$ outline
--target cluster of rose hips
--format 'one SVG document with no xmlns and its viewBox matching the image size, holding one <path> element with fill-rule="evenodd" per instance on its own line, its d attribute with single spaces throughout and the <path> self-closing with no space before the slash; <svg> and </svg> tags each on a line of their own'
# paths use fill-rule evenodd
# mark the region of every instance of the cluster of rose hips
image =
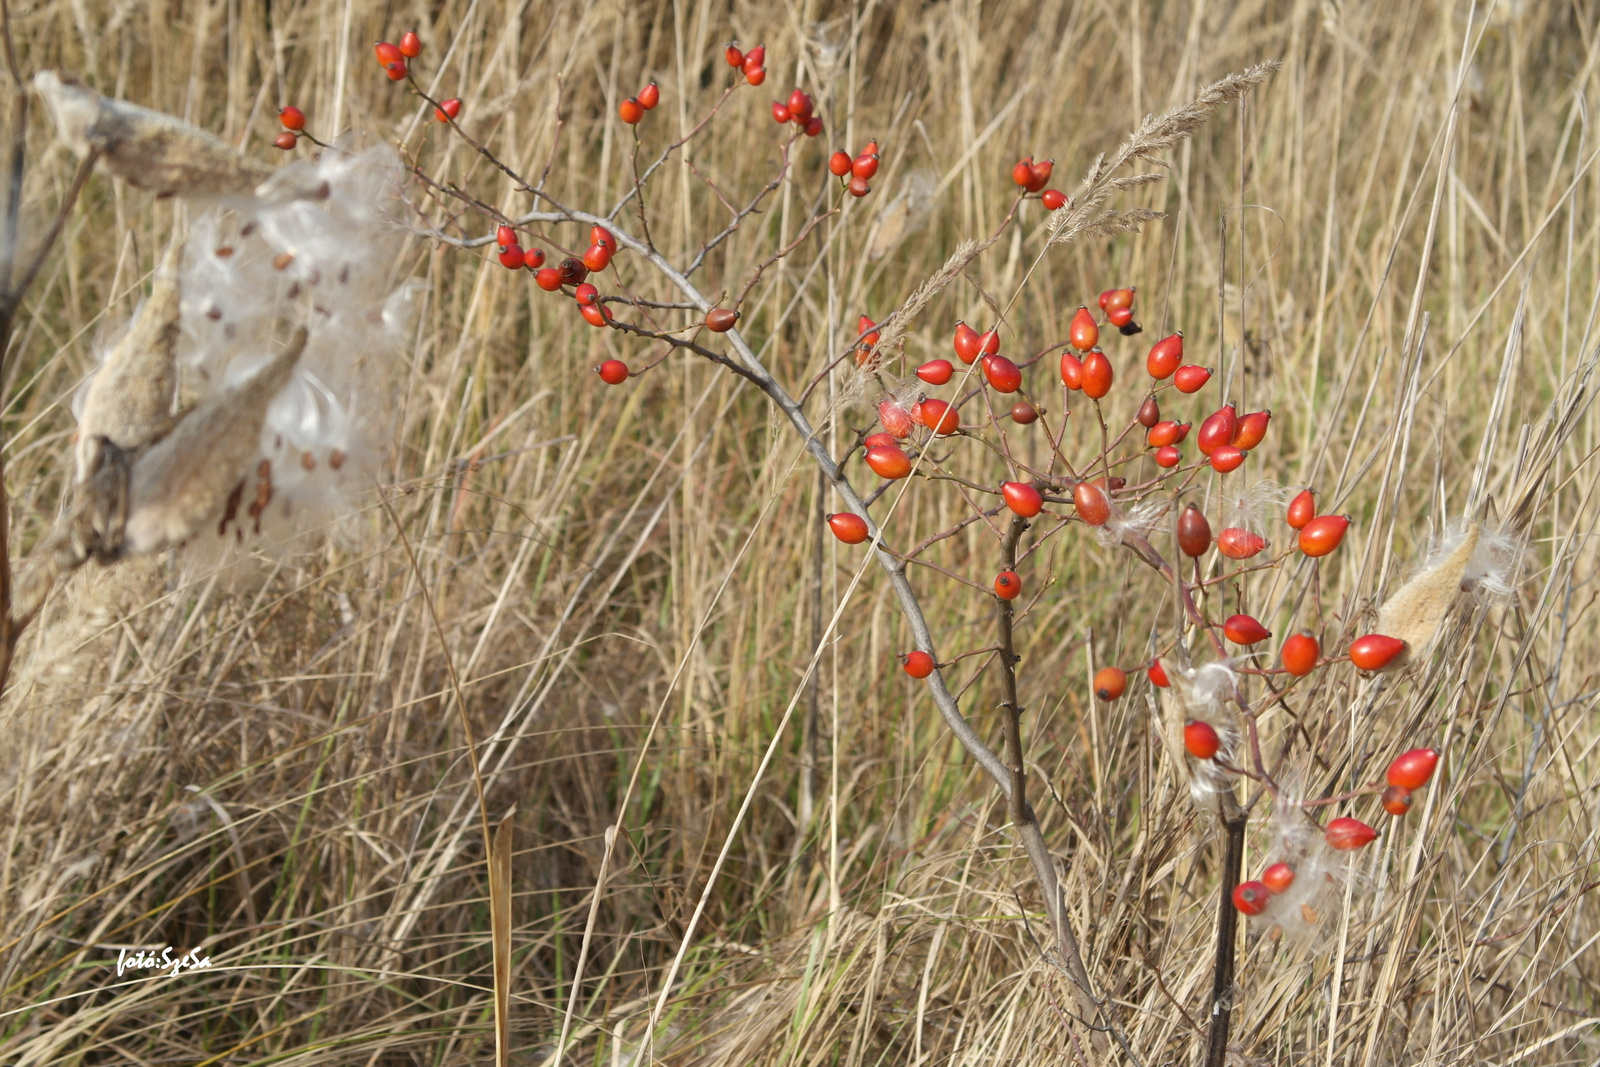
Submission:
<svg viewBox="0 0 1600 1067">
<path fill-rule="evenodd" d="M 879 145 L 875 139 L 865 145 L 861 152 L 853 157 L 846 151 L 836 150 L 829 159 L 829 172 L 845 183 L 851 195 L 862 198 L 870 192 L 869 182 L 879 170 Z"/>
<path fill-rule="evenodd" d="M 961 431 L 961 412 L 945 400 L 925 396 L 907 406 L 893 396 L 880 402 L 877 413 L 884 430 L 864 437 L 862 458 L 875 474 L 889 481 L 910 476 L 916 449 L 905 445 L 921 425 L 936 439 Z M 1213 377 L 1210 368 L 1184 363 L 1183 334 L 1177 332 L 1154 343 L 1145 361 L 1154 386 L 1139 407 L 1135 420 L 1145 431 L 1151 459 L 1168 470 L 1183 460 L 1176 446 L 1187 437 L 1191 424 L 1162 419 L 1157 393 L 1167 379 L 1178 392 L 1192 395 Z M 1068 344 L 1059 362 L 1062 385 L 1097 402 L 1109 395 L 1116 379 L 1112 363 L 1100 346 L 1101 324 L 1085 305 L 1072 317 Z M 1267 410 L 1240 415 L 1227 403 L 1203 419 L 1195 438 L 1210 467 L 1220 475 L 1239 469 L 1249 451 L 1264 441 L 1272 416 Z M 1214 536 L 1204 513 L 1193 504 L 1184 508 L 1177 521 L 1178 546 L 1186 556 L 1197 559 L 1214 547 L 1226 558 L 1245 561 L 1268 548 L 1268 539 L 1242 526 L 1228 526 Z M 1022 389 L 1022 371 L 1002 353 L 998 328 L 980 333 L 964 322 L 956 323 L 951 347 L 962 364 L 980 363 L 985 384 L 999 394 L 1014 394 Z M 1315 559 L 1335 552 L 1351 522 L 1347 515 L 1317 515 L 1314 494 L 1308 489 L 1295 496 L 1284 515 L 1304 555 Z M 1085 476 L 1070 483 L 1074 516 L 1090 526 L 1105 526 L 1116 513 L 1111 494 L 1124 487 L 1122 478 Z M 1003 481 L 998 489 L 1005 506 L 1018 517 L 1031 518 L 1043 511 L 1049 482 L 1019 481 Z M 1132 287 L 1107 289 L 1098 300 L 1107 322 L 1128 337 L 1140 331 L 1133 314 L 1136 292 Z M 1300 677 L 1322 663 L 1320 644 L 1310 633 L 1300 633 L 1283 643 L 1281 670 Z M 1382 669 L 1404 648 L 1403 642 L 1369 634 L 1351 645 L 1351 661 L 1364 670 Z M 1247 648 L 1272 636 L 1260 621 L 1242 611 L 1227 618 L 1218 629 L 1228 641 Z M 869 525 L 860 515 L 841 513 L 825 517 L 834 535 L 848 545 L 866 541 Z M 1115 700 L 1126 691 L 1127 673 L 1120 667 L 1108 666 L 1097 672 L 1091 687 L 1101 700 Z M 1221 744 L 1209 723 L 1194 722 L 1188 732 L 1195 758 L 1212 759 Z M 934 359 L 916 368 L 915 375 L 928 385 L 943 386 L 955 377 L 955 365 L 947 359 Z M 1025 583 L 1014 571 L 1004 571 L 993 580 L 995 596 L 1008 600 L 1021 596 Z M 874 323 L 864 315 L 859 322 L 858 364 L 871 366 Z M 929 654 L 900 656 L 905 669 L 916 678 L 937 666 Z M 1036 408 L 1024 396 L 1009 411 L 1014 422 L 1027 426 L 1039 416 Z M 1158 660 L 1146 668 L 1154 685 L 1169 684 Z"/>
<path fill-rule="evenodd" d="M 398 44 L 385 41 L 376 42 L 374 48 L 377 61 L 391 81 L 399 82 L 406 79 L 410 73 L 409 61 L 414 60 L 422 54 L 423 46 L 416 31 L 408 30 L 401 35 Z M 304 129 L 304 117 L 297 107 L 282 109 L 279 114 L 287 133 L 278 136 L 274 143 L 278 148 L 289 149 L 295 146 L 289 132 L 298 133 Z M 461 98 L 453 97 L 442 101 L 434 109 L 434 115 L 440 123 L 449 123 L 458 118 L 462 108 Z M 291 118 L 298 118 L 298 125 L 291 125 Z"/>
<path fill-rule="evenodd" d="M 1386 787 L 1382 793 L 1382 806 L 1393 817 L 1401 817 L 1409 811 L 1413 803 L 1412 791 L 1423 787 L 1431 779 L 1441 754 L 1433 748 L 1420 748 L 1405 752 L 1392 761 L 1386 772 Z M 1273 897 L 1287 891 L 1294 882 L 1296 873 L 1289 863 L 1280 861 L 1267 867 L 1258 880 L 1243 882 L 1233 890 L 1233 903 L 1240 913 L 1253 916 L 1265 912 Z M 1353 851 L 1365 847 L 1379 836 L 1379 832 L 1370 825 L 1350 816 L 1331 819 L 1324 831 L 1324 840 L 1329 848 L 1339 851 Z"/>
<path fill-rule="evenodd" d="M 382 41 L 375 43 L 375 53 L 378 62 L 392 81 L 400 81 L 405 79 L 409 73 L 408 60 L 419 57 L 423 48 L 416 32 L 408 30 L 402 35 L 398 44 Z"/>
<path fill-rule="evenodd" d="M 623 122 L 631 126 L 639 123 L 646 112 L 655 108 L 660 100 L 660 90 L 656 83 L 650 82 L 634 96 L 626 99 L 619 106 L 619 116 Z"/>
<path fill-rule="evenodd" d="M 280 123 L 284 128 L 274 140 L 274 146 L 283 150 L 291 150 L 297 145 L 299 136 L 303 133 L 307 121 L 304 112 L 296 106 L 288 105 L 280 109 L 279 114 Z"/>
<path fill-rule="evenodd" d="M 753 87 L 763 84 L 766 74 L 764 63 L 766 51 L 764 45 L 758 45 L 747 53 L 741 52 L 736 41 L 727 44 L 725 51 L 725 59 L 729 66 L 742 71 L 748 83 Z"/>
<path fill-rule="evenodd" d="M 1045 188 L 1053 171 L 1053 160 L 1036 162 L 1030 157 L 1024 157 L 1015 164 L 1012 171 L 1012 180 L 1026 192 L 1032 194 L 1040 194 L 1041 201 L 1048 210 L 1054 211 L 1064 206 L 1070 201 L 1069 197 L 1058 189 Z M 1113 325 L 1121 325 L 1114 318 Z"/>
<path fill-rule="evenodd" d="M 799 88 L 794 88 L 786 101 L 774 101 L 771 110 L 774 121 L 781 125 L 792 122 L 809 137 L 817 137 L 824 128 L 822 118 L 814 113 L 814 100 Z"/>
<path fill-rule="evenodd" d="M 563 292 L 569 286 L 580 313 L 591 326 L 605 327 L 612 317 L 597 288 L 587 280 L 591 273 L 598 274 L 609 266 L 618 247 L 616 238 L 605 226 L 591 226 L 589 246 L 581 258 L 567 256 L 558 265 L 545 266 L 546 253 L 538 247 L 522 248 L 515 227 L 503 224 L 497 227 L 498 258 L 501 265 L 511 270 L 525 269 L 533 272 L 535 284 L 546 292 Z M 613 359 L 601 364 L 595 370 L 607 384 L 619 384 L 630 376 L 629 368 L 622 361 Z"/>
</svg>

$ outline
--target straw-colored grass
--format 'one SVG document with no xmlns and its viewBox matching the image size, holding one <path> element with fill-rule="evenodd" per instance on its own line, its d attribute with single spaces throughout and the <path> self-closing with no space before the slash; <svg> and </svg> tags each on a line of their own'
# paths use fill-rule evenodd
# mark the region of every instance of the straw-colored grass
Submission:
<svg viewBox="0 0 1600 1067">
<path fill-rule="evenodd" d="M 493 1047 L 488 905 L 477 809 L 445 657 L 459 673 L 495 819 L 516 806 L 512 1063 L 547 1063 L 573 1003 L 565 1054 L 576 1064 L 634 1063 L 684 930 L 748 791 L 754 796 L 672 987 L 650 1053 L 669 1064 L 961 1064 L 1121 1062 L 1062 1014 L 1071 992 L 1040 952 L 1044 910 L 996 789 L 953 744 L 924 692 L 894 665 L 907 634 L 880 574 L 830 538 L 816 589 L 817 479 L 788 428 L 732 374 L 682 354 L 616 390 L 589 369 L 610 354 L 638 365 L 651 350 L 579 316 L 486 256 L 414 240 L 402 265 L 431 287 L 404 379 L 389 497 L 421 562 L 415 570 L 376 497 L 364 500 L 365 537 L 213 573 L 177 558 L 83 571 L 56 594 L 24 641 L 5 706 L 0 877 L 0 1061 L 9 1064 L 447 1064 L 487 1060 Z M 1324 610 L 1328 636 L 1359 631 L 1444 524 L 1480 500 L 1529 520 L 1529 567 L 1508 604 L 1457 607 L 1433 653 L 1401 674 L 1366 680 L 1339 666 L 1266 718 L 1320 793 L 1369 781 L 1400 748 L 1437 743 L 1446 765 L 1410 815 L 1356 859 L 1341 904 L 1302 940 L 1242 935 L 1233 1032 L 1238 1064 L 1578 1064 L 1600 1056 L 1600 942 L 1594 596 L 1596 307 L 1600 294 L 1599 54 L 1589 5 L 1526 0 L 1488 5 L 1195 3 L 691 4 L 105 4 L 13 6 L 21 62 L 77 70 L 105 91 L 189 117 L 267 159 L 277 105 L 296 102 L 321 136 L 347 125 L 414 146 L 424 167 L 513 214 L 535 207 L 463 144 L 411 129 L 418 110 L 370 60 L 370 41 L 418 25 L 423 83 L 464 99 L 463 126 L 567 204 L 603 210 L 626 188 L 629 144 L 613 103 L 655 76 L 664 100 L 641 129 L 652 149 L 693 123 L 727 83 L 723 40 L 766 41 L 768 84 L 740 92 L 688 158 L 736 201 L 769 179 L 778 159 L 768 101 L 799 81 L 822 100 L 828 146 L 885 145 L 874 194 L 827 223 L 752 292 L 741 327 L 793 392 L 854 339 L 857 313 L 884 314 L 1009 211 L 1014 158 L 1053 155 L 1062 189 L 1139 123 L 1225 73 L 1276 57 L 1280 73 L 1170 153 L 1171 174 L 1110 204 L 1168 212 L 1143 233 L 1053 247 L 1011 313 L 1013 354 L 1062 340 L 1072 310 L 1110 284 L 1137 284 L 1146 334 L 1113 349 L 1130 413 L 1148 342 L 1175 328 L 1218 377 L 1202 396 L 1273 408 L 1272 436 L 1239 477 L 1309 485 L 1357 523 L 1310 596 L 1302 564 L 1250 578 L 1250 600 L 1280 637 Z M 1091 974 L 1142 1064 L 1196 1063 L 1209 1008 L 1219 833 L 1190 803 L 1156 737 L 1143 681 L 1110 707 L 1087 698 L 1094 666 L 1141 663 L 1171 604 L 1140 565 L 1073 529 L 1030 564 L 1037 599 L 1017 629 L 1033 794 Z M 125 319 L 183 208 L 96 176 L 34 292 L 4 368 L 6 464 L 16 556 L 49 527 L 71 467 L 69 396 L 92 364 L 92 341 Z M 1009 299 L 1047 235 L 1033 203 L 1013 228 L 907 326 L 906 361 L 946 354 L 951 323 Z M 805 143 L 796 182 L 709 257 L 699 282 L 729 292 L 811 209 L 825 145 Z M 674 256 L 723 225 L 727 213 L 695 174 L 674 163 L 651 186 L 652 234 Z M 992 600 L 925 569 L 913 572 L 944 656 L 992 642 Z M 34 109 L 25 221 L 37 233 L 74 170 Z M 114 974 L 119 946 L 205 947 L 212 967 L 170 979 Z M 949 487 L 916 485 L 889 529 L 906 544 L 961 517 Z M 996 683 L 976 656 L 950 673 L 974 724 L 997 742 Z M 933 558 L 987 583 L 994 539 L 972 527 Z M 820 630 L 850 592 L 814 691 L 785 719 Z M 871 417 L 858 405 L 827 431 L 836 456 Z M 669 290 L 623 255 L 617 277 L 659 299 Z M 621 822 L 615 858 L 597 886 L 607 827 Z M 852 399 L 842 370 L 812 405 Z M 418 583 L 431 591 L 448 644 L 437 642 Z M 1252 831 L 1245 870 L 1259 870 L 1266 836 Z M 553 227 L 546 247 L 579 245 L 574 227 Z M 1050 407 L 1050 358 L 1032 374 Z M 592 914 L 581 987 L 571 984 Z"/>
</svg>

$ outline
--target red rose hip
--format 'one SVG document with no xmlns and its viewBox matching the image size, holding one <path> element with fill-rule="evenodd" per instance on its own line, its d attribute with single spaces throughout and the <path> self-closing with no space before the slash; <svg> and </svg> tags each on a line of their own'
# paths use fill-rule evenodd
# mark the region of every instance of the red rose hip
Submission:
<svg viewBox="0 0 1600 1067">
<path fill-rule="evenodd" d="M 1274 894 L 1280 894 L 1287 890 L 1294 883 L 1295 873 L 1287 863 L 1279 862 L 1269 866 L 1261 875 L 1261 882 Z"/>
<path fill-rule="evenodd" d="M 1412 789 L 1420 788 L 1430 781 L 1437 765 L 1440 754 L 1435 748 L 1419 748 L 1403 753 L 1390 764 L 1386 774 L 1386 780 L 1391 785 Z"/>
<path fill-rule="evenodd" d="M 1320 657 L 1320 644 L 1310 632 L 1302 632 L 1290 636 L 1283 644 L 1280 655 L 1284 668 L 1293 676 L 1302 677 L 1309 674 L 1315 667 Z"/>
<path fill-rule="evenodd" d="M 1286 511 L 1286 522 L 1292 529 L 1301 530 L 1315 518 L 1315 503 L 1313 491 L 1308 488 L 1299 492 L 1290 502 Z"/>
<path fill-rule="evenodd" d="M 1178 368 L 1173 375 L 1174 384 L 1178 391 L 1187 394 L 1192 394 L 1199 391 L 1208 381 L 1212 374 L 1211 369 L 1193 365 L 1186 365 Z"/>
<path fill-rule="evenodd" d="M 1025 482 L 1007 481 L 1001 487 L 1003 499 L 1010 510 L 1021 517 L 1030 518 L 1039 514 L 1043 506 L 1042 496 L 1034 486 Z"/>
<path fill-rule="evenodd" d="M 847 544 L 858 544 L 867 540 L 869 533 L 866 521 L 858 515 L 846 512 L 827 515 L 826 520 L 835 536 L 841 541 Z"/>
<path fill-rule="evenodd" d="M 1244 614 L 1236 614 L 1229 617 L 1224 623 L 1223 629 L 1226 637 L 1234 643 L 1244 645 L 1255 644 L 1271 636 L 1270 632 L 1254 617 Z"/>
<path fill-rule="evenodd" d="M 917 679 L 925 679 L 931 675 L 936 665 L 934 659 L 928 652 L 921 650 L 915 650 L 905 654 L 901 657 L 904 671 L 910 676 Z"/>
<path fill-rule="evenodd" d="M 1300 529 L 1298 541 L 1300 549 L 1305 555 L 1316 558 L 1325 556 L 1337 549 L 1350 524 L 1349 516 L 1326 515 L 1314 518 Z"/>
<path fill-rule="evenodd" d="M 1200 720 L 1192 720 L 1184 727 L 1184 743 L 1186 751 L 1195 759 L 1208 760 L 1214 758 L 1220 749 L 1220 739 L 1216 731 L 1210 724 Z"/>
<path fill-rule="evenodd" d="M 1266 908 L 1272 895 L 1267 885 L 1260 881 L 1249 881 L 1239 884 L 1233 891 L 1232 898 L 1235 908 L 1243 914 L 1252 916 L 1261 914 Z"/>
<path fill-rule="evenodd" d="M 1183 356 L 1183 333 L 1176 333 L 1157 342 L 1151 349 L 1147 357 L 1147 371 L 1152 378 L 1163 380 L 1171 376 L 1179 369 Z M 1181 390 L 1188 393 L 1195 390 Z"/>
<path fill-rule="evenodd" d="M 1332 849 L 1344 851 L 1358 850 L 1375 840 L 1378 835 L 1376 830 L 1359 820 L 1348 817 L 1340 817 L 1330 821 L 1325 831 L 1325 841 Z"/>
<path fill-rule="evenodd" d="M 1390 665 L 1406 650 L 1406 644 L 1403 640 L 1380 634 L 1369 634 L 1352 641 L 1349 652 L 1352 663 L 1360 669 L 1365 671 L 1374 672 L 1382 670 Z"/>
<path fill-rule="evenodd" d="M 1401 817 L 1408 813 L 1413 804 L 1413 796 L 1409 789 L 1396 785 L 1388 785 L 1381 795 L 1381 804 L 1385 811 L 1392 816 Z"/>
<path fill-rule="evenodd" d="M 1103 701 L 1112 701 L 1120 697 L 1126 690 L 1126 673 L 1119 668 L 1112 666 L 1108 666 L 1099 670 L 1094 677 L 1093 686 L 1096 696 Z"/>
</svg>

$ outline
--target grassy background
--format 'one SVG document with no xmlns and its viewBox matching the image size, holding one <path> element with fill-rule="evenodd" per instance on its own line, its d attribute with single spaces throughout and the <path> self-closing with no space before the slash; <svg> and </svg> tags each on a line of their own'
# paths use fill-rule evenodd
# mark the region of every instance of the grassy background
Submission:
<svg viewBox="0 0 1600 1067">
<path fill-rule="evenodd" d="M 77 70 L 103 90 L 188 117 L 266 157 L 278 105 L 298 103 L 320 135 L 348 126 L 410 144 L 424 168 L 513 213 L 533 206 L 468 148 L 412 126 L 419 109 L 371 64 L 369 42 L 417 26 L 427 47 L 419 78 L 465 100 L 462 125 L 572 206 L 607 208 L 627 183 L 629 143 L 613 104 L 654 76 L 664 101 L 640 129 L 651 153 L 701 116 L 728 80 L 722 41 L 768 44 L 768 84 L 743 92 L 651 192 L 652 231 L 663 250 L 691 251 L 728 216 L 701 176 L 740 202 L 773 174 L 779 156 L 768 101 L 802 83 L 821 100 L 829 133 L 800 147 L 794 181 L 708 260 L 700 284 L 736 292 L 755 263 L 798 231 L 820 187 L 825 148 L 883 141 L 876 192 L 826 224 L 752 292 L 743 328 L 793 390 L 854 338 L 855 315 L 892 309 L 965 238 L 989 235 L 1012 205 L 1008 166 L 1021 153 L 1054 157 L 1062 189 L 1138 122 L 1226 72 L 1275 56 L 1282 71 L 1172 155 L 1169 179 L 1126 200 L 1170 213 L 1142 235 L 1052 249 L 1011 312 L 1013 355 L 1062 339 L 1072 310 L 1109 284 L 1137 283 L 1147 334 L 1112 351 L 1120 375 L 1136 383 L 1146 343 L 1173 328 L 1220 377 L 1205 393 L 1276 413 L 1247 478 L 1308 485 L 1358 520 L 1340 555 L 1322 567 L 1317 618 L 1297 569 L 1252 577 L 1246 593 L 1270 627 L 1352 632 L 1481 479 L 1502 515 L 1525 502 L 1533 517 L 1526 579 L 1508 606 L 1461 606 L 1435 654 L 1403 676 L 1369 682 L 1340 667 L 1267 721 L 1269 739 L 1299 731 L 1307 788 L 1335 790 L 1372 778 L 1399 748 L 1438 743 L 1448 767 L 1408 820 L 1357 858 L 1341 905 L 1303 938 L 1243 937 L 1234 1028 L 1238 1063 L 1592 1063 L 1600 1047 L 1596 767 L 1592 366 L 1600 261 L 1596 15 L 1586 3 L 1353 3 L 637 4 L 99 3 L 14 7 L 22 63 Z M 732 375 L 680 356 L 617 390 L 589 371 L 602 358 L 648 355 L 492 261 L 417 239 L 397 268 L 430 284 L 414 350 L 400 354 L 394 502 L 444 623 L 440 647 L 407 555 L 375 500 L 364 501 L 365 536 L 216 573 L 175 558 L 79 575 L 30 633 L 6 708 L 0 908 L 0 1060 L 12 1064 L 451 1064 L 490 1055 L 488 914 L 472 794 L 444 656 L 460 670 L 496 817 L 516 806 L 514 1063 L 546 1062 L 567 1004 L 608 827 L 621 817 L 620 859 L 603 884 L 568 1052 L 576 1063 L 633 1063 L 651 1001 L 809 659 L 815 615 L 830 619 L 861 558 L 827 538 L 820 589 L 812 581 L 817 485 L 792 436 Z M 671 1064 L 1074 1063 L 1061 976 L 1031 946 L 1043 914 L 995 791 L 950 742 L 928 699 L 893 663 L 907 633 L 871 569 L 850 600 L 715 884 L 652 1052 Z M 1096 664 L 1139 664 L 1166 605 L 1145 574 L 1075 530 L 1049 543 L 1027 574 L 1038 595 L 1019 631 L 1034 793 L 1091 970 L 1144 1063 L 1193 1062 L 1209 1001 L 1217 848 L 1152 735 L 1144 682 L 1110 708 L 1085 699 Z M 65 400 L 93 363 L 92 342 L 125 319 L 183 208 L 96 177 L 41 279 L 5 368 L 6 458 L 17 538 L 24 549 L 54 517 L 73 425 Z M 987 321 L 983 290 L 1008 300 L 1042 244 L 1037 203 L 910 328 L 908 363 L 945 354 L 952 320 Z M 991 601 L 931 572 L 915 573 L 944 656 L 989 644 Z M 116 981 L 114 945 L 208 946 L 214 967 L 171 980 Z M 34 109 L 28 223 L 41 227 L 73 170 Z M 962 516 L 960 496 L 929 485 L 901 504 L 889 536 L 907 543 Z M 934 554 L 939 565 L 987 583 L 995 545 L 975 528 Z M 969 716 L 992 736 L 995 683 L 973 658 L 953 673 Z M 835 454 L 869 418 L 849 374 L 836 374 Z M 670 293 L 624 255 L 616 277 L 648 296 Z M 546 249 L 583 247 L 573 226 L 540 232 Z M 1052 408 L 1048 359 L 1029 380 Z"/>
</svg>

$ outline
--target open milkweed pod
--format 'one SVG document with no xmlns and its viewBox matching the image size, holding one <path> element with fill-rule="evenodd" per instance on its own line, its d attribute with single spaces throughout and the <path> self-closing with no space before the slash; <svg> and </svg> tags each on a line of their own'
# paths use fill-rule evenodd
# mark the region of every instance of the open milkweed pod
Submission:
<svg viewBox="0 0 1600 1067">
<path fill-rule="evenodd" d="M 94 469 L 99 438 L 105 438 L 122 451 L 132 451 L 160 439 L 173 427 L 173 402 L 177 383 L 176 350 L 179 338 L 180 289 L 179 270 L 183 244 L 175 240 L 157 267 L 151 294 L 140 306 L 131 322 L 107 352 L 100 367 L 89 380 L 76 407 L 79 425 L 76 452 L 78 484 L 87 480 Z"/>
<path fill-rule="evenodd" d="M 285 347 L 246 379 L 218 393 L 191 410 L 168 436 L 135 459 L 129 477 L 127 516 L 122 548 L 125 555 L 151 553 L 182 544 L 220 515 L 223 526 L 236 518 L 247 480 L 258 487 L 254 511 L 266 505 L 260 495 L 263 485 L 270 502 L 270 462 L 263 460 L 251 469 L 260 454 L 260 441 L 269 406 L 292 380 L 309 335 L 301 325 Z"/>
<path fill-rule="evenodd" d="M 1460 591 L 1463 579 L 1478 547 L 1482 528 L 1476 522 L 1466 529 L 1458 544 L 1445 554 L 1430 562 L 1384 603 L 1379 612 L 1376 632 L 1405 641 L 1408 648 L 1400 654 L 1399 663 L 1413 655 L 1421 655 L 1434 638 Z"/>
<path fill-rule="evenodd" d="M 247 156 L 213 134 L 170 115 L 121 100 L 109 98 L 51 69 L 36 73 L 32 84 L 49 109 L 61 139 L 80 159 L 96 151 L 107 170 L 130 184 L 163 196 L 206 197 L 250 197 L 276 170 Z"/>
</svg>

